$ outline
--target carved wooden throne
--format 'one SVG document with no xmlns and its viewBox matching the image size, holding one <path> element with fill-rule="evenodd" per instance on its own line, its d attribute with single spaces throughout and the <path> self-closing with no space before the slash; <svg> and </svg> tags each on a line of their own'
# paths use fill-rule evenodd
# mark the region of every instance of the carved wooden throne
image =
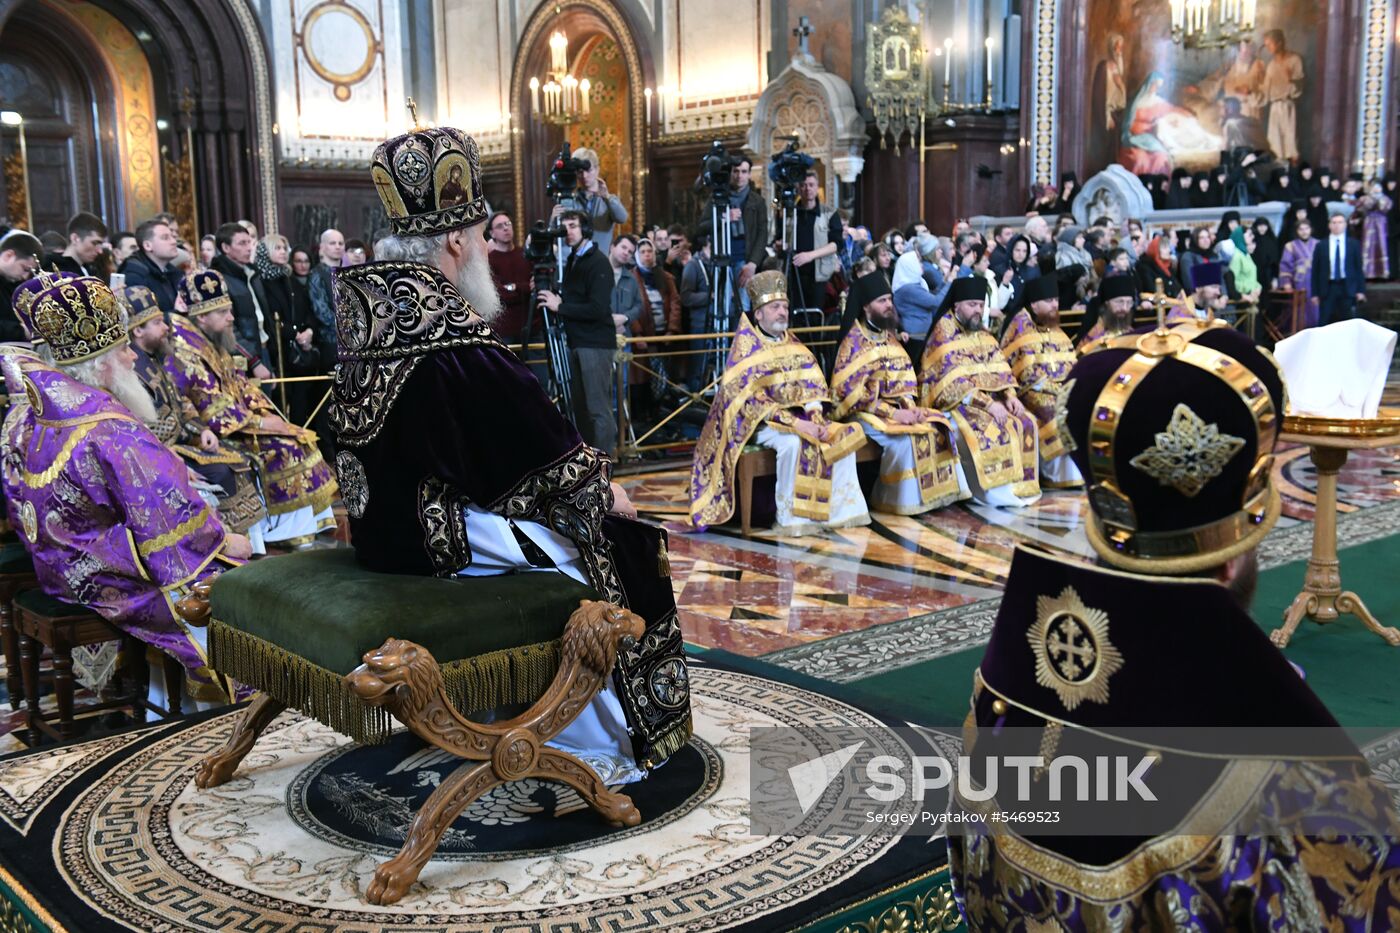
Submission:
<svg viewBox="0 0 1400 933">
<path fill-rule="evenodd" d="M 362 743 L 388 740 L 390 714 L 423 740 L 463 760 L 416 813 L 399 854 L 378 867 L 366 897 L 373 904 L 391 904 L 403 897 L 433 854 L 443 833 L 470 803 L 497 785 L 529 777 L 566 783 L 615 826 L 637 826 L 641 816 L 628 796 L 610 791 L 589 764 L 543 743 L 562 731 L 607 683 L 619 649 L 643 635 L 642 619 L 618 606 L 585 598 L 591 591 L 559 574 L 474 578 L 469 588 L 456 581 L 368 573 L 358 568 L 348 551 L 315 551 L 246 565 L 196 588 L 177 608 L 191 625 L 209 625 L 210 662 L 215 671 L 262 691 L 239 718 L 225 747 L 202 761 L 194 780 L 201 790 L 228 782 L 265 728 L 289 705 Z M 361 664 L 344 677 L 331 668 L 372 628 L 413 635 L 415 641 L 391 637 L 363 655 Z M 517 718 L 484 725 L 462 714 L 512 702 L 533 704 Z M 574 605 L 560 638 L 555 620 L 552 640 L 539 639 L 551 629 L 546 613 L 557 619 Z M 425 644 L 433 644 L 449 661 L 440 665 Z"/>
</svg>

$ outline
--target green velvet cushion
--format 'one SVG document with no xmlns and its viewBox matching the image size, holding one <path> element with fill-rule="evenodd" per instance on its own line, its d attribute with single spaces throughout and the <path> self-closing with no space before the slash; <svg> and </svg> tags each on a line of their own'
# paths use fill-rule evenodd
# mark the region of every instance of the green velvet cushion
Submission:
<svg viewBox="0 0 1400 933">
<path fill-rule="evenodd" d="M 33 613 L 48 617 L 71 617 L 90 614 L 91 610 L 84 607 L 55 598 L 36 588 L 20 591 L 15 598 L 15 604 Z"/>
<path fill-rule="evenodd" d="M 33 573 L 33 564 L 32 559 L 23 544 L 16 542 L 0 545 L 0 575 L 4 575 L 20 573 Z"/>
<path fill-rule="evenodd" d="M 256 561 L 224 573 L 211 588 L 212 617 L 226 625 L 270 643 L 323 669 L 343 674 L 360 665 L 362 655 L 392 637 L 413 641 L 427 648 L 441 664 L 498 651 L 557 640 L 580 600 L 598 598 L 592 590 L 560 573 L 539 572 L 456 579 L 373 573 L 358 566 L 351 548 L 309 551 Z"/>
</svg>

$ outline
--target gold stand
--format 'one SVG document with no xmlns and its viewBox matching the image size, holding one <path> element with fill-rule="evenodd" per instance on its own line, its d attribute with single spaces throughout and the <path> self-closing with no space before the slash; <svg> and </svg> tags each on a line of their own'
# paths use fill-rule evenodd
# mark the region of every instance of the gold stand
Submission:
<svg viewBox="0 0 1400 933">
<path fill-rule="evenodd" d="M 1382 626 L 1356 593 L 1342 590 L 1337 545 L 1337 475 L 1353 449 L 1378 449 L 1400 445 L 1400 434 L 1361 436 L 1300 434 L 1286 431 L 1280 435 L 1280 441 L 1308 444 L 1317 473 L 1317 486 L 1312 553 L 1308 562 L 1303 589 L 1285 612 L 1283 626 L 1271 632 L 1270 639 L 1278 648 L 1286 647 L 1293 633 L 1305 616 L 1322 625 L 1334 622 L 1343 614 L 1356 615 L 1370 629 L 1392 646 L 1400 646 L 1400 629 Z"/>
</svg>

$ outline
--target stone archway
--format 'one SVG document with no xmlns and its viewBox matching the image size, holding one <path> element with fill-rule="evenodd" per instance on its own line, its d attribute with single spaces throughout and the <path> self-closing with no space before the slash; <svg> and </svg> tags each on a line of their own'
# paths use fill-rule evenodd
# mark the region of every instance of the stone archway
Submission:
<svg viewBox="0 0 1400 933">
<path fill-rule="evenodd" d="M 619 141 L 616 154 L 599 152 L 610 191 L 621 196 L 630 214 L 629 227 L 638 228 L 646 222 L 645 185 L 645 140 L 643 122 L 643 88 L 647 86 L 651 69 L 649 60 L 643 58 L 632 25 L 620 8 L 607 0 L 563 0 L 559 4 L 547 3 L 538 7 L 527 22 L 519 40 L 512 69 L 510 97 L 512 113 L 530 115 L 529 76 L 543 74 L 548 64 L 548 37 L 558 28 L 568 35 L 572 69 L 578 71 L 597 64 L 595 52 L 605 52 L 610 42 L 620 56 L 627 87 L 619 91 L 626 96 L 611 129 Z M 547 217 L 550 207 L 545 187 L 549 166 L 566 136 L 563 129 L 523 117 L 511 151 L 518 227 L 526 228 L 535 220 Z M 590 134 L 589 143 L 606 137 L 607 128 L 583 125 L 582 131 Z M 608 176 L 609 160 L 627 174 L 623 181 Z M 580 141 L 569 135 L 576 148 Z"/>
<path fill-rule="evenodd" d="M 184 157 L 187 126 L 193 141 L 200 228 L 207 231 L 223 221 L 247 217 L 265 230 L 275 230 L 277 190 L 270 77 L 266 50 L 250 0 L 89 0 L 139 37 L 152 73 L 157 114 L 170 125 L 159 139 L 173 157 Z M 0 31 L 33 15 L 31 10 L 44 0 L 0 0 Z M 180 106 L 181 96 L 188 89 L 194 103 L 188 115 Z"/>
</svg>

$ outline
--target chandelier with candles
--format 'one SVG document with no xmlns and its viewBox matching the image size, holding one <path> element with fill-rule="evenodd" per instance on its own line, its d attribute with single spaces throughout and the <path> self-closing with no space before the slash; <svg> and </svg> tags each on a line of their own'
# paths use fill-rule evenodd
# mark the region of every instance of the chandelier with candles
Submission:
<svg viewBox="0 0 1400 933">
<path fill-rule="evenodd" d="M 591 83 L 586 77 L 581 82 L 570 72 L 568 61 L 568 40 L 562 30 L 555 30 L 549 41 L 551 63 L 546 80 L 542 84 L 538 77 L 531 76 L 529 83 L 532 113 L 537 118 L 551 124 L 564 126 L 578 123 L 589 116 Z"/>
<path fill-rule="evenodd" d="M 1171 20 L 1171 34 L 1173 41 L 1186 48 L 1199 49 L 1216 49 L 1231 46 L 1251 37 L 1255 27 L 1256 13 L 1256 0 L 1170 0 Z"/>
</svg>

